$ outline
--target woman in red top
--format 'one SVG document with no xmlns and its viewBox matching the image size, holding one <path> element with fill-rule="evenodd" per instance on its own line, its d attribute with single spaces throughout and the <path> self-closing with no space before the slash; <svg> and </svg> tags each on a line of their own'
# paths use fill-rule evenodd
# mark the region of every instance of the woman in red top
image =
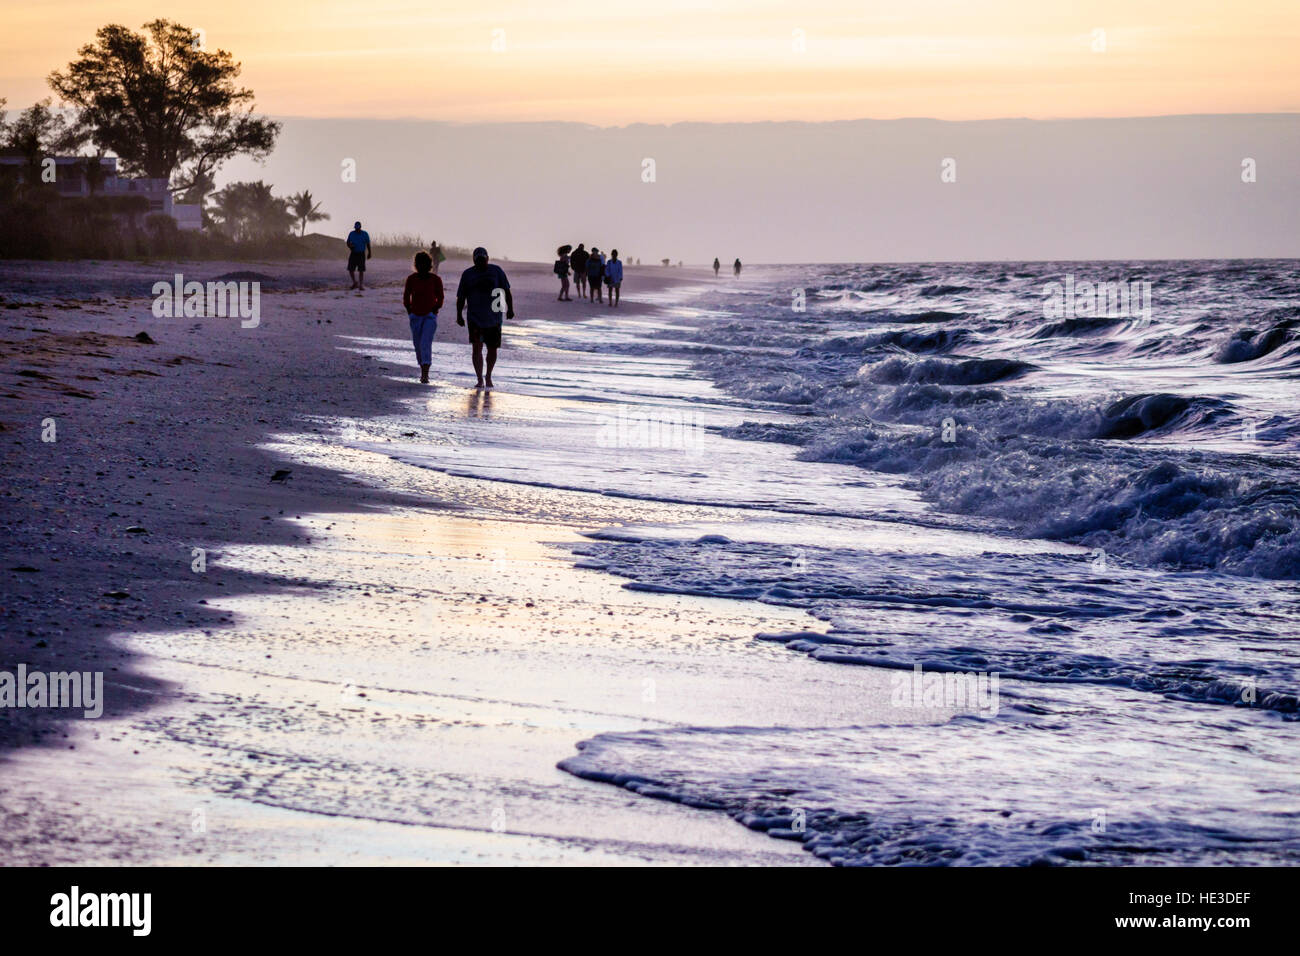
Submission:
<svg viewBox="0 0 1300 956">
<path fill-rule="evenodd" d="M 430 254 L 422 251 L 415 255 L 413 264 L 416 271 L 406 278 L 403 295 L 403 305 L 408 313 L 412 338 L 421 372 L 420 383 L 429 383 L 428 373 L 431 363 L 431 347 L 437 327 L 437 311 L 442 307 L 444 300 L 444 290 L 441 278 L 433 271 L 433 263 Z"/>
</svg>

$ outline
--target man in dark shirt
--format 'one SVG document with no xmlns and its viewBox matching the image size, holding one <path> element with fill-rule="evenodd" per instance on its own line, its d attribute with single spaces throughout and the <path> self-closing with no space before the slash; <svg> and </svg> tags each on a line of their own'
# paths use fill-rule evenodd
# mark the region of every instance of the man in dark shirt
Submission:
<svg viewBox="0 0 1300 956">
<path fill-rule="evenodd" d="M 477 388 L 493 388 L 492 374 L 501 340 L 503 313 L 505 319 L 514 319 L 513 300 L 509 282 L 503 270 L 494 264 L 489 264 L 487 251 L 481 246 L 473 251 L 473 265 L 462 273 L 457 290 L 457 325 L 465 326 L 467 312 L 469 337 L 473 348 L 472 359 L 477 378 Z M 487 346 L 486 377 L 484 373 L 483 345 Z"/>
<path fill-rule="evenodd" d="M 576 249 L 570 255 L 570 265 L 573 269 L 577 294 L 581 299 L 586 293 L 587 274 L 586 269 L 590 254 L 584 247 L 584 243 L 579 243 Z"/>
<path fill-rule="evenodd" d="M 587 263 L 586 273 L 589 287 L 589 301 L 603 301 L 602 290 L 602 282 L 604 274 L 604 263 L 603 258 L 596 247 L 592 247 Z"/>
</svg>

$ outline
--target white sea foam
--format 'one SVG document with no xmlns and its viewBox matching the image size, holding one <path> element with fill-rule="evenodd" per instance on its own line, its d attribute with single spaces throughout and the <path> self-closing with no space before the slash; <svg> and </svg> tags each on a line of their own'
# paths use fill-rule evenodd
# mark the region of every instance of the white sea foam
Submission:
<svg viewBox="0 0 1300 956">
<path fill-rule="evenodd" d="M 575 549 L 580 562 L 624 577 L 627 587 L 802 607 L 830 628 L 759 636 L 826 664 L 998 676 L 997 717 L 971 715 L 937 728 L 900 709 L 896 726 L 807 729 L 703 728 L 598 736 L 562 767 L 649 795 L 722 811 L 837 863 L 1285 862 L 1300 858 L 1292 820 L 1300 666 L 1291 648 L 1300 625 L 1300 434 L 1293 383 L 1300 372 L 1294 263 L 1265 263 L 991 264 L 753 270 L 742 284 L 700 293 L 665 318 L 531 326 L 530 334 L 557 351 L 511 353 L 509 390 L 466 416 L 426 409 L 421 441 L 402 440 L 399 425 L 370 445 L 413 463 L 474 476 L 683 504 L 679 524 L 598 531 Z M 1066 271 L 1114 282 L 1138 272 L 1152 284 L 1151 317 L 1042 317 L 1041 286 Z M 608 437 L 617 421 L 690 423 L 692 442 Z M 791 309 L 792 289 L 806 289 L 804 312 Z"/>
</svg>

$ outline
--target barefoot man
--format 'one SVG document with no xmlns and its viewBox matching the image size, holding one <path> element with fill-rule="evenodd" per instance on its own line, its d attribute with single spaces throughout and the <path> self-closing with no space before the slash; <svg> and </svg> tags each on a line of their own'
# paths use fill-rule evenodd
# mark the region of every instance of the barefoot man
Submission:
<svg viewBox="0 0 1300 956">
<path fill-rule="evenodd" d="M 473 265 L 463 272 L 457 290 L 457 324 L 466 326 L 465 313 L 468 305 L 468 332 L 473 351 L 472 355 L 478 388 L 493 388 L 492 374 L 501 340 L 503 318 L 512 320 L 514 316 L 513 301 L 508 280 L 503 270 L 495 264 L 489 264 L 488 252 L 481 246 L 473 251 Z M 486 344 L 487 352 L 485 377 L 483 349 Z"/>
</svg>

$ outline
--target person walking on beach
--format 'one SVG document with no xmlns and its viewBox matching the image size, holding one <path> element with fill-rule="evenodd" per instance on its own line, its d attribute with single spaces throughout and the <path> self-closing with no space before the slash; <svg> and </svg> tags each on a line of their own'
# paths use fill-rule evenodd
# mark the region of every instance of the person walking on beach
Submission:
<svg viewBox="0 0 1300 956">
<path fill-rule="evenodd" d="M 457 290 L 457 324 L 466 326 L 465 312 L 468 314 L 468 332 L 473 351 L 472 358 L 477 378 L 477 388 L 493 388 L 492 375 L 501 341 L 503 318 L 513 320 L 515 316 L 509 281 L 501 268 L 489 262 L 488 253 L 482 246 L 473 250 L 473 265 L 462 273 Z M 483 349 L 485 345 L 487 349 L 485 377 Z"/>
<path fill-rule="evenodd" d="M 713 262 L 713 270 L 715 274 L 715 278 L 718 276 L 720 268 L 720 261 L 716 256 Z"/>
<path fill-rule="evenodd" d="M 370 237 L 361 227 L 361 221 L 356 221 L 352 232 L 348 236 L 346 241 L 349 251 L 347 270 L 352 281 L 351 288 L 364 292 L 364 273 L 366 269 L 366 261 L 371 255 Z"/>
<path fill-rule="evenodd" d="M 623 279 L 623 262 L 619 260 L 617 248 L 611 251 L 611 258 L 605 265 L 606 281 L 608 286 L 609 308 L 617 307 L 621 296 L 621 283 Z"/>
<path fill-rule="evenodd" d="M 557 259 L 553 266 L 553 271 L 560 278 L 561 288 L 557 301 L 571 301 L 569 294 L 569 246 L 563 245 L 557 249 Z"/>
<path fill-rule="evenodd" d="M 441 263 L 446 260 L 446 255 L 442 248 L 436 241 L 431 242 L 430 255 L 432 262 L 432 270 L 435 274 L 439 273 Z"/>
<path fill-rule="evenodd" d="M 735 277 L 737 277 L 741 274 L 742 266 L 741 260 L 737 258 L 734 263 L 733 268 L 733 272 Z"/>
<path fill-rule="evenodd" d="M 575 287 L 579 297 L 583 298 L 586 293 L 587 274 L 586 269 L 590 254 L 584 247 L 584 243 L 579 243 L 577 247 L 570 255 L 570 264 L 573 270 Z"/>
<path fill-rule="evenodd" d="M 420 368 L 420 382 L 426 385 L 429 381 L 428 375 L 431 362 L 431 347 L 437 327 L 437 313 L 444 303 L 444 288 L 441 280 L 434 270 L 434 258 L 428 253 L 422 251 L 415 254 L 413 264 L 415 270 L 406 280 L 403 293 L 403 304 L 408 314 L 412 338 Z"/>
<path fill-rule="evenodd" d="M 602 281 L 604 270 L 604 261 L 597 248 L 593 247 L 588 258 L 586 272 L 589 289 L 589 301 L 594 302 L 599 301 L 603 302 L 602 289 Z"/>
</svg>

